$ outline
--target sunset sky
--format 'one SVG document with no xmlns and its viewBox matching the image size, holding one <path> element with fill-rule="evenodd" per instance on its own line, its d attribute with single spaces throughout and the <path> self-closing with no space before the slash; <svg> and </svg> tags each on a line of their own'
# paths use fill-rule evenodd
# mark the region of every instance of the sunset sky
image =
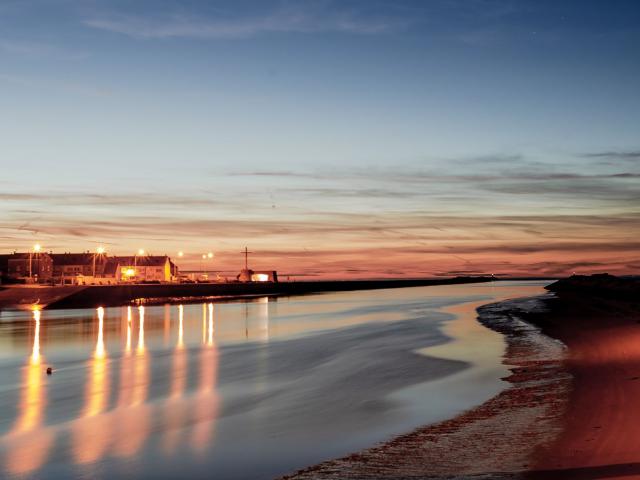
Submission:
<svg viewBox="0 0 640 480">
<path fill-rule="evenodd" d="M 253 266 L 311 278 L 451 275 L 469 273 L 559 275 L 576 272 L 638 273 L 640 262 L 640 1 L 378 0 L 250 1 L 140 0 L 134 1 L 4 0 L 0 6 L 0 253 L 26 250 L 37 242 L 57 252 L 91 250 L 103 244 L 111 254 L 130 254 L 142 248 L 153 254 L 187 253 L 181 268 L 198 268 L 202 252 L 215 252 L 211 268 L 232 272 L 240 268 L 245 244 L 254 252 Z"/>
</svg>

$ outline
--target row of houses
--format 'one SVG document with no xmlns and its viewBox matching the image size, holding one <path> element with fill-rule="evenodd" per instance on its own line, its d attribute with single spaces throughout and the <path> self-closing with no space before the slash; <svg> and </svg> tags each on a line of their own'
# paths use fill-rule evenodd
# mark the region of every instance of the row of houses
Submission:
<svg viewBox="0 0 640 480">
<path fill-rule="evenodd" d="M 65 284 L 69 285 L 100 284 L 104 285 L 122 283 L 155 282 L 164 283 L 178 281 L 178 268 L 168 256 L 108 256 L 104 254 L 84 253 L 17 253 L 0 255 L 0 279 L 5 282 L 44 283 Z"/>
</svg>

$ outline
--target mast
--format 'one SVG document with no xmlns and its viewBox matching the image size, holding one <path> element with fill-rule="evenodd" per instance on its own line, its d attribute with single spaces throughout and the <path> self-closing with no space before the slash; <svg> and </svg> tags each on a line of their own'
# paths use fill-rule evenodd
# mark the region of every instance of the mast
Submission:
<svg viewBox="0 0 640 480">
<path fill-rule="evenodd" d="M 245 245 L 245 248 L 243 252 L 245 257 L 245 270 L 248 270 L 248 254 L 254 252 L 249 252 L 247 247 Z"/>
</svg>

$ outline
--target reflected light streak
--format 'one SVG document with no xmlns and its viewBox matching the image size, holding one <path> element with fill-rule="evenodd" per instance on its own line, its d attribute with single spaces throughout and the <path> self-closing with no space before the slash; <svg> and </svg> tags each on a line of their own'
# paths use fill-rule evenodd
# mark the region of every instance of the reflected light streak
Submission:
<svg viewBox="0 0 640 480">
<path fill-rule="evenodd" d="M 170 332 L 171 310 L 171 306 L 169 304 L 165 304 L 164 307 L 164 343 L 166 346 L 169 342 Z"/>
<path fill-rule="evenodd" d="M 127 332 L 126 337 L 125 352 L 130 354 L 131 350 L 131 336 L 132 338 L 131 324 L 129 321 L 127 324 Z"/>
<path fill-rule="evenodd" d="M 269 297 L 261 297 L 258 301 L 259 306 L 258 309 L 258 339 L 262 341 L 269 342 L 269 326 L 270 322 L 269 315 Z"/>
<path fill-rule="evenodd" d="M 145 311 L 144 306 L 139 306 L 139 327 L 137 353 L 144 353 L 144 317 Z"/>
<path fill-rule="evenodd" d="M 131 325 L 132 321 L 132 313 L 131 306 L 127 306 L 127 328 L 125 348 L 125 353 L 128 353 L 127 354 L 131 352 L 132 333 L 132 329 Z"/>
<path fill-rule="evenodd" d="M 209 303 L 208 306 L 208 336 L 207 345 L 212 347 L 213 343 L 213 310 L 214 308 L 213 303 Z"/>
<path fill-rule="evenodd" d="M 33 317 L 35 322 L 34 333 L 34 341 L 32 349 L 31 364 L 40 364 L 40 325 L 41 313 L 40 309 L 33 309 Z"/>
<path fill-rule="evenodd" d="M 7 450 L 4 465 L 6 471 L 12 474 L 25 474 L 40 468 L 46 459 L 55 437 L 53 432 L 43 427 L 44 413 L 47 403 L 44 385 L 43 357 L 40 352 L 40 325 L 41 313 L 39 307 L 33 307 L 34 336 L 31 354 L 23 371 L 23 387 L 18 407 L 19 415 L 14 426 L 3 438 L 3 443 L 6 442 Z"/>
<path fill-rule="evenodd" d="M 101 414 L 107 409 L 109 394 L 109 370 L 107 360 L 107 355 L 104 343 L 104 309 L 100 306 L 97 310 L 98 320 L 98 332 L 96 344 L 93 356 L 89 363 L 89 377 L 85 397 L 85 404 L 81 417 L 76 420 L 77 424 L 74 428 L 74 456 L 76 463 L 83 464 L 95 462 L 103 456 L 111 437 L 111 423 L 109 417 Z"/>
<path fill-rule="evenodd" d="M 207 314 L 207 306 L 204 302 L 202 305 L 202 343 L 205 344 L 206 342 L 206 334 Z"/>
<path fill-rule="evenodd" d="M 45 404 L 45 399 L 42 392 L 43 382 L 39 340 L 40 328 L 40 311 L 34 311 L 35 326 L 33 347 L 32 352 L 26 372 L 26 394 L 24 400 L 21 404 L 23 410 L 16 426 L 16 431 L 22 432 L 29 431 L 37 427 L 41 422 Z"/>
<path fill-rule="evenodd" d="M 116 456 L 127 457 L 133 456 L 143 445 L 148 435 L 150 426 L 150 407 L 145 402 L 148 394 L 149 382 L 149 359 L 145 349 L 144 322 L 145 309 L 143 305 L 139 307 L 138 343 L 135 356 L 125 356 L 122 363 L 120 389 L 117 413 L 112 421 L 119 427 L 118 435 L 113 447 L 113 452 Z"/>
<path fill-rule="evenodd" d="M 178 347 L 183 347 L 184 345 L 184 339 L 183 318 L 184 314 L 183 309 L 183 305 L 179 305 L 178 307 L 179 315 L 179 319 L 178 340 Z"/>
<path fill-rule="evenodd" d="M 178 340 L 173 355 L 173 360 L 170 393 L 166 406 L 166 412 L 164 416 L 166 420 L 166 424 L 164 440 L 164 447 L 166 452 L 173 452 L 178 444 L 182 427 L 184 427 L 185 415 L 185 406 L 182 400 L 185 391 L 188 372 L 188 352 L 184 349 L 183 330 L 183 306 L 179 304 L 178 309 L 179 315 Z"/>
<path fill-rule="evenodd" d="M 98 331 L 98 335 L 95 353 L 96 358 L 101 358 L 105 357 L 105 352 L 103 331 L 104 325 L 104 308 L 99 306 L 97 310 L 99 322 Z"/>
<path fill-rule="evenodd" d="M 200 375 L 197 392 L 194 397 L 195 404 L 193 408 L 195 415 L 192 431 L 191 444 L 195 451 L 201 454 L 207 451 L 211 443 L 215 424 L 219 410 L 219 396 L 216 390 L 218 362 L 218 354 L 217 347 L 213 343 L 202 348 L 200 362 Z"/>
</svg>

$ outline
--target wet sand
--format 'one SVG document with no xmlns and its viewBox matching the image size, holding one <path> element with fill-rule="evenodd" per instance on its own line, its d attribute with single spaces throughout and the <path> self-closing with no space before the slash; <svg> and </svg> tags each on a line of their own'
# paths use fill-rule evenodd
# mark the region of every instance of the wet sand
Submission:
<svg viewBox="0 0 640 480">
<path fill-rule="evenodd" d="M 513 386 L 484 404 L 450 420 L 424 427 L 359 453 L 311 467 L 287 477 L 291 479 L 466 478 L 571 479 L 640 478 L 640 316 L 637 303 L 592 299 L 583 295 L 554 297 L 548 295 L 537 298 L 522 299 L 484 306 L 479 309 L 479 321 L 506 335 L 507 345 L 504 360 L 512 372 L 507 379 Z"/>
<path fill-rule="evenodd" d="M 533 471 L 527 478 L 565 478 L 570 479 L 623 478 L 640 478 L 640 355 L 640 313 L 637 303 L 604 301 L 585 304 L 577 311 L 571 307 L 577 303 L 560 299 L 545 319 L 544 328 L 549 334 L 561 339 L 568 347 L 566 367 L 573 377 L 568 409 L 562 421 L 563 430 L 549 448 L 541 449 L 534 458 Z"/>
</svg>

